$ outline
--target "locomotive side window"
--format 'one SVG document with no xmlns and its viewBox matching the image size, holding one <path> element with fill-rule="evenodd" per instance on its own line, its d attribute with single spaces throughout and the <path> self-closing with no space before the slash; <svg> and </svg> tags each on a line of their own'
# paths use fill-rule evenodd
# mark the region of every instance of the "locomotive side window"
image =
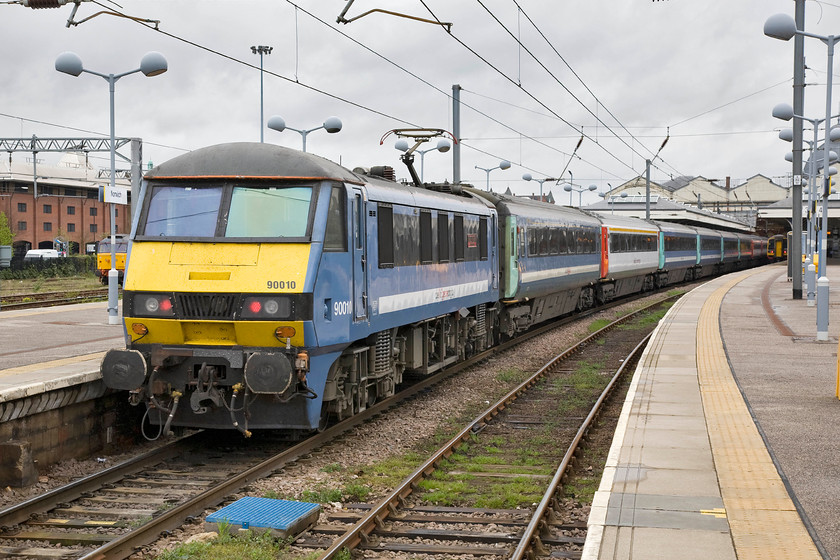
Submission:
<svg viewBox="0 0 840 560">
<path fill-rule="evenodd" d="M 466 244 L 464 228 L 464 219 L 463 215 L 454 215 L 454 258 L 455 262 L 460 262 L 464 261 L 465 247 Z"/>
<path fill-rule="evenodd" d="M 356 249 L 362 249 L 362 238 L 361 233 L 363 230 L 364 225 L 363 218 L 364 213 L 362 196 L 359 194 L 355 194 L 353 209 L 354 215 L 354 244 Z"/>
<path fill-rule="evenodd" d="M 420 260 L 421 264 L 429 264 L 433 262 L 433 247 L 432 216 L 430 211 L 424 210 L 420 212 Z"/>
<path fill-rule="evenodd" d="M 325 235 L 324 246 L 324 251 L 347 251 L 346 237 L 345 202 L 345 190 L 335 187 L 331 191 Z"/>
<path fill-rule="evenodd" d="M 148 236 L 189 236 L 214 237 L 222 195 L 222 187 L 190 188 L 159 186 L 153 188 L 145 224 L 144 234 Z"/>
<path fill-rule="evenodd" d="M 446 263 L 450 262 L 450 237 L 449 216 L 445 213 L 438 213 L 438 247 L 439 263 Z"/>
<path fill-rule="evenodd" d="M 392 208 L 393 214 L 393 233 L 394 247 L 393 252 L 394 266 L 417 266 L 420 262 L 419 225 L 419 220 L 413 208 L 401 206 L 396 206 Z"/>
<path fill-rule="evenodd" d="M 487 239 L 488 231 L 487 218 L 482 216 L 479 220 L 479 232 L 478 236 L 479 252 L 479 259 L 485 262 L 488 258 L 488 254 Z"/>
<path fill-rule="evenodd" d="M 394 247 L 393 224 L 393 207 L 379 204 L 377 213 L 378 227 L 378 241 L 379 263 L 379 268 L 394 268 Z"/>
</svg>

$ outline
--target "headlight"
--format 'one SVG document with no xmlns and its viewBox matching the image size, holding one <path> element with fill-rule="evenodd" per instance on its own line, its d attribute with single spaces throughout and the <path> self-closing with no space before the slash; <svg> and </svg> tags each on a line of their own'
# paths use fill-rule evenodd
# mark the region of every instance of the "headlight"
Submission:
<svg viewBox="0 0 840 560">
<path fill-rule="evenodd" d="M 248 296 L 243 300 L 242 315 L 242 319 L 260 319 L 264 320 L 281 319 L 287 319 L 291 317 L 292 311 L 292 305 L 290 299 L 284 296 Z"/>
<path fill-rule="evenodd" d="M 133 309 L 135 314 L 141 316 L 168 317 L 174 316 L 174 305 L 171 296 L 164 294 L 135 294 L 133 297 Z"/>
</svg>

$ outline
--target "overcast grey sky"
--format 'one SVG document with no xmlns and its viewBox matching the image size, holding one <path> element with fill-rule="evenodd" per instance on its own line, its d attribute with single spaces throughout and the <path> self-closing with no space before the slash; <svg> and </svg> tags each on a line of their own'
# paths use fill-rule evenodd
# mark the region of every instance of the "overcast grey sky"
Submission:
<svg viewBox="0 0 840 560">
<path fill-rule="evenodd" d="M 484 186 L 487 175 L 474 166 L 490 168 L 507 158 L 513 167 L 489 173 L 493 190 L 524 194 L 538 191 L 540 185 L 520 179 L 524 172 L 539 178 L 572 172 L 576 184 L 606 189 L 644 173 L 645 162 L 671 134 L 651 174 L 655 181 L 683 174 L 739 182 L 760 173 L 784 184 L 791 165 L 783 160 L 791 145 L 778 140 L 778 130 L 787 125 L 769 116 L 773 105 L 792 100 L 793 43 L 764 37 L 763 22 L 774 13 L 794 14 L 792 0 L 458 0 L 356 0 L 347 13 L 348 18 L 379 8 L 452 23 L 451 36 L 443 27 L 374 12 L 347 25 L 335 23 L 348 0 L 121 0 L 119 11 L 132 17 L 159 20 L 158 30 L 127 19 L 102 14 L 77 26 L 65 27 L 72 6 L 38 11 L 14 4 L 0 6 L 3 82 L 0 88 L 0 137 L 108 135 L 108 89 L 105 80 L 85 73 L 76 78 L 54 71 L 54 60 L 62 51 L 75 51 L 91 71 L 119 73 L 137 68 L 146 51 L 161 51 L 169 62 L 169 72 L 155 78 L 129 75 L 116 84 L 116 134 L 144 139 L 144 162 L 160 163 L 185 151 L 216 143 L 260 140 L 260 57 L 251 53 L 252 44 L 275 47 L 264 59 L 265 118 L 281 114 L 289 127 L 312 129 L 334 114 L 345 123 L 340 134 L 310 133 L 307 149 L 348 166 L 391 165 L 407 177 L 390 135 L 381 146 L 380 137 L 393 128 L 422 127 L 452 129 L 452 84 L 461 85 L 462 180 Z M 820 41 L 806 38 L 806 114 L 819 119 L 825 112 L 826 46 Z M 806 30 L 824 35 L 840 32 L 840 0 L 806 3 Z M 452 152 L 425 155 L 425 180 L 452 180 Z M 265 141 L 300 149 L 300 134 L 265 130 Z M 79 22 L 104 8 L 85 1 L 74 18 Z M 562 202 L 569 202 L 562 188 L 545 183 Z M 586 193 L 583 203 L 596 201 L 597 196 Z M 107 168 L 106 154 L 95 164 Z"/>
</svg>

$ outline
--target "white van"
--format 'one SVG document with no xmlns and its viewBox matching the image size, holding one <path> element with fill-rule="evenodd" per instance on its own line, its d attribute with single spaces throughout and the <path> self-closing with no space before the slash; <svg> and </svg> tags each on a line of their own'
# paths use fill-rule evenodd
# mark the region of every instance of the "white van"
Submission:
<svg viewBox="0 0 840 560">
<path fill-rule="evenodd" d="M 60 256 L 57 250 L 53 249 L 35 249 L 27 251 L 24 257 L 24 261 L 31 261 L 44 260 L 58 258 Z"/>
</svg>

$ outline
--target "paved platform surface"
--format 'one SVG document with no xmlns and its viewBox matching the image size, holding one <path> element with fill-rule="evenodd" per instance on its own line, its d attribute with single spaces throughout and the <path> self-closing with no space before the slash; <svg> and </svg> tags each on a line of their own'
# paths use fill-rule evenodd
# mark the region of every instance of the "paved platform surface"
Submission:
<svg viewBox="0 0 840 560">
<path fill-rule="evenodd" d="M 840 521 L 837 514 L 840 501 L 840 402 L 836 397 L 837 334 L 840 330 L 840 266 L 827 267 L 835 304 L 830 306 L 829 342 L 816 342 L 816 307 L 807 307 L 807 300 L 793 300 L 784 266 L 772 265 L 715 279 L 680 299 L 660 324 L 635 372 L 591 514 L 583 559 L 655 559 L 840 558 Z"/>
<path fill-rule="evenodd" d="M 62 388 L 97 379 L 99 375 L 99 365 L 106 349 L 125 346 L 123 325 L 108 325 L 107 302 L 89 303 L 30 310 L 0 311 L 0 403 L 54 389 Z"/>
</svg>

